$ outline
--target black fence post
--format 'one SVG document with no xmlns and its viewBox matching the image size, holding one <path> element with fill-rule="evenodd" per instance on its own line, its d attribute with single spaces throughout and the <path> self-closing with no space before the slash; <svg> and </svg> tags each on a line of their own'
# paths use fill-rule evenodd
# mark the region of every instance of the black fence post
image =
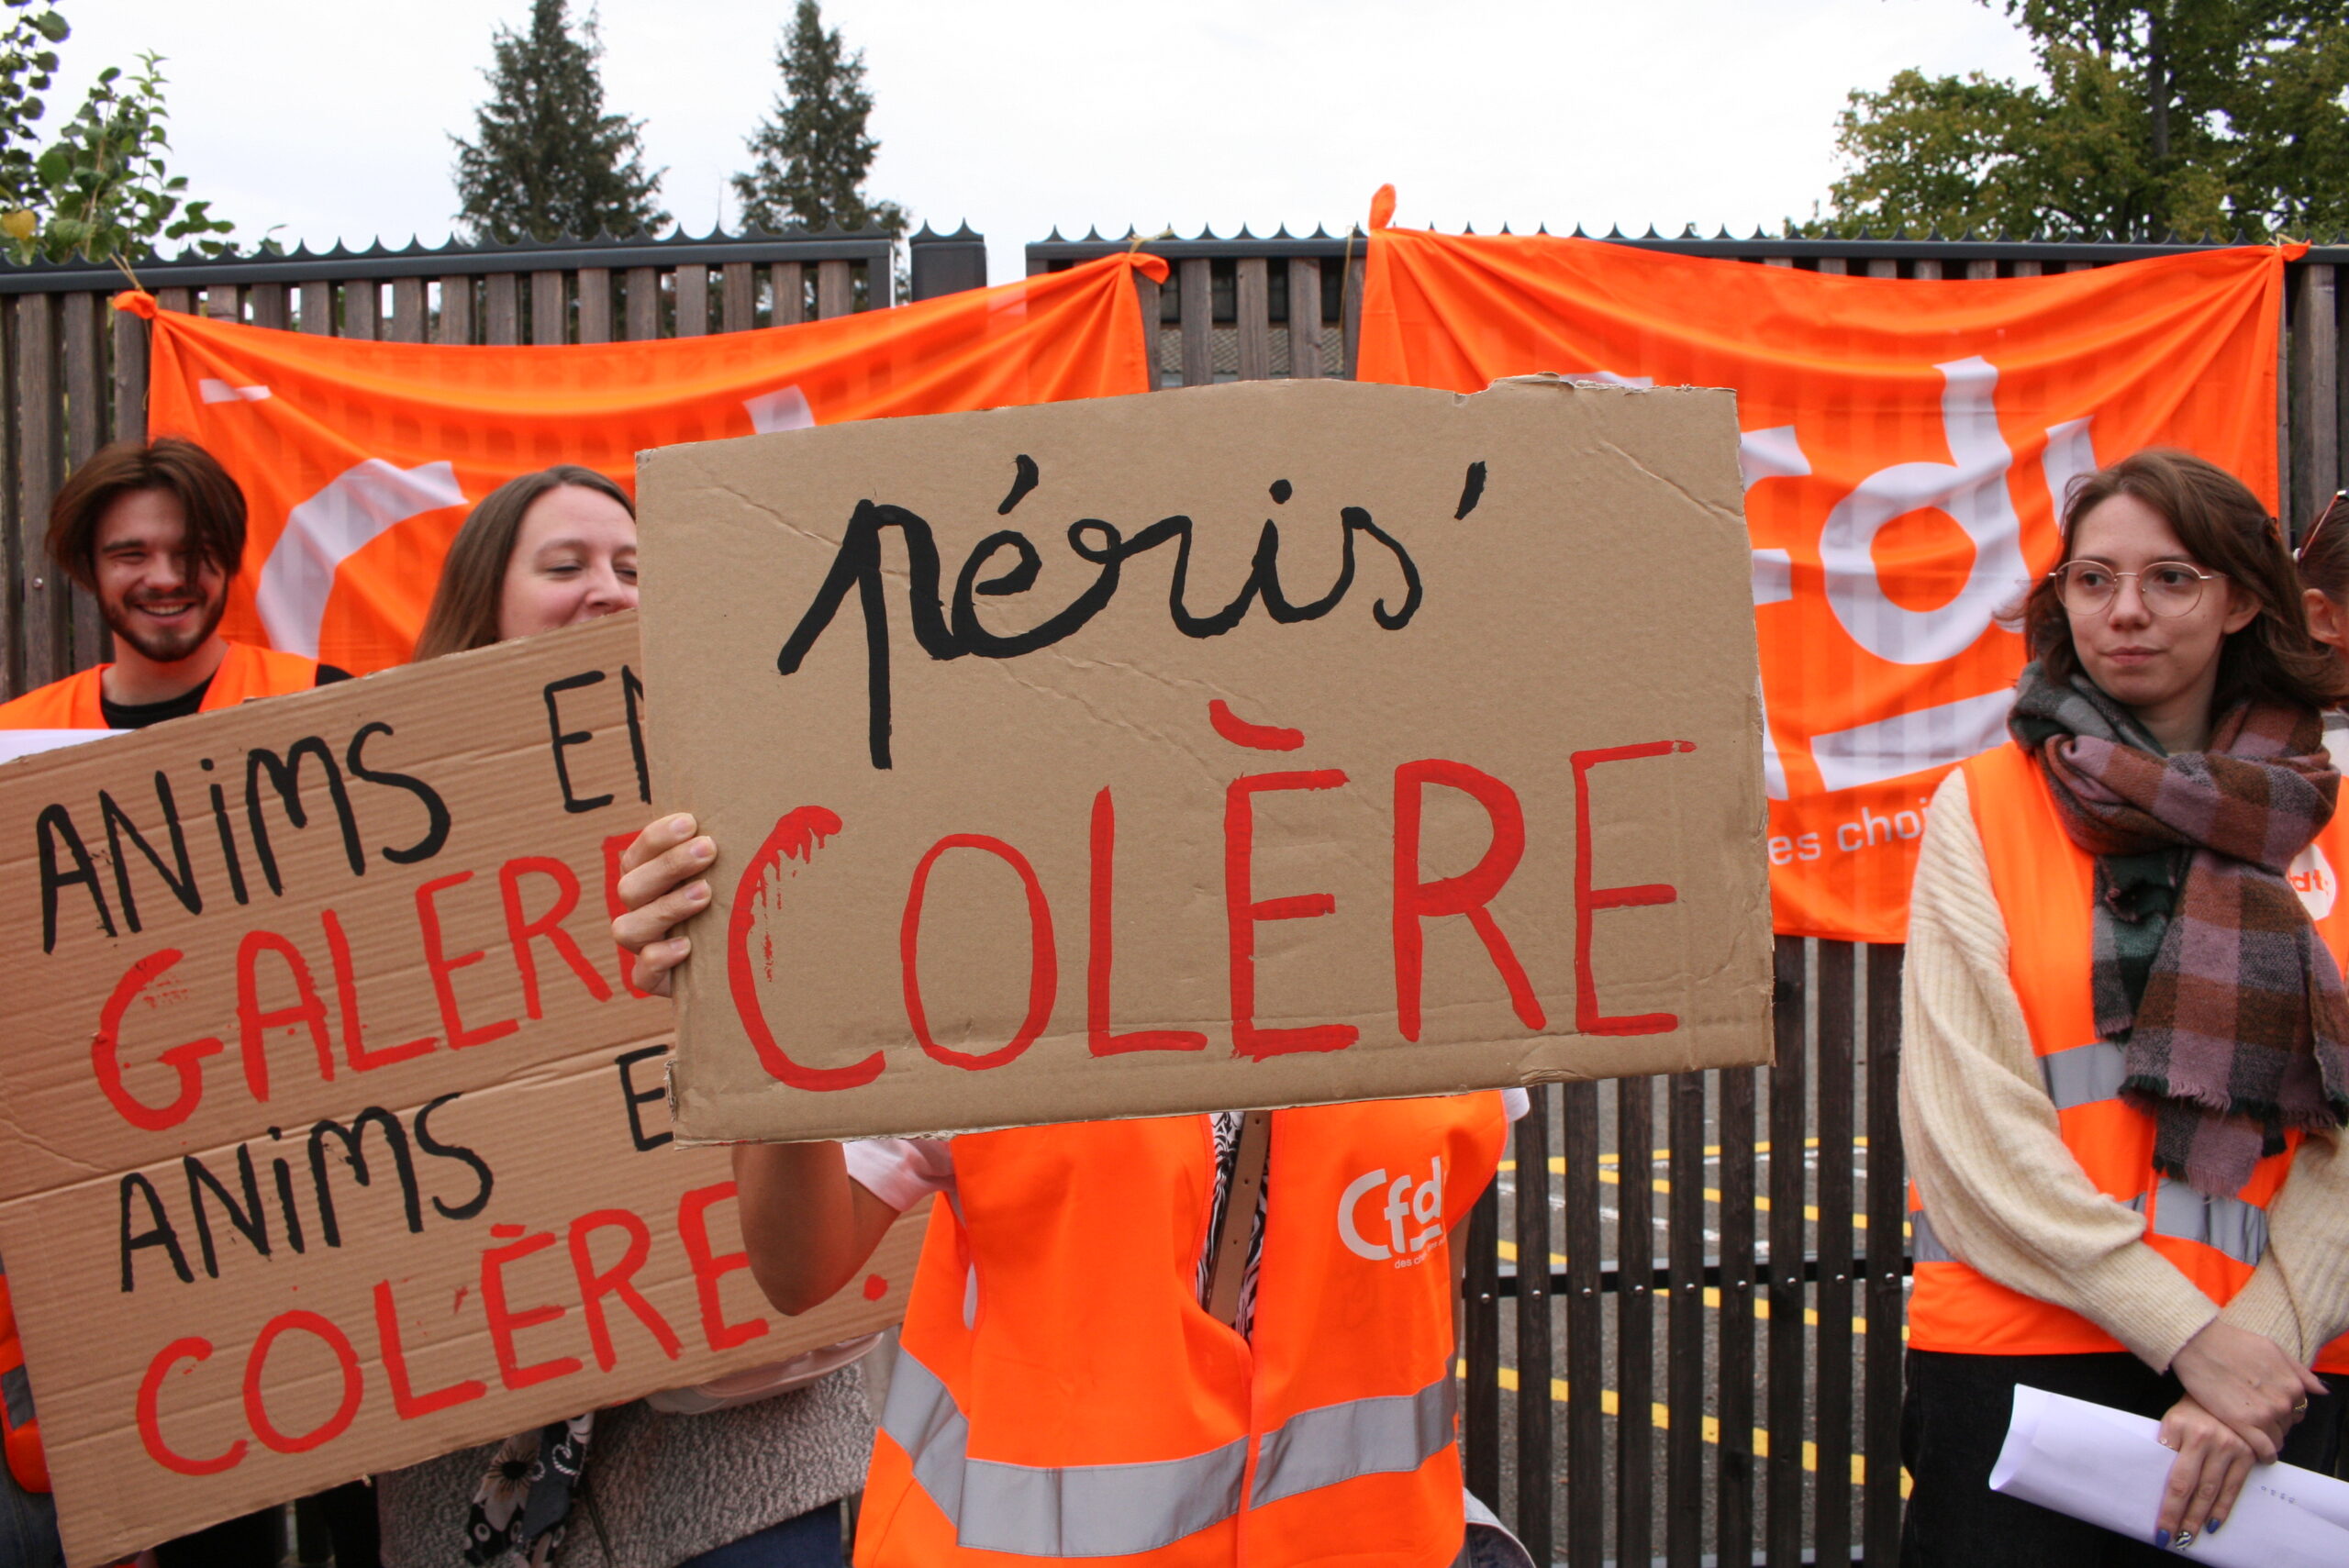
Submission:
<svg viewBox="0 0 2349 1568">
<path fill-rule="evenodd" d="M 917 301 L 987 286 L 987 259 L 984 238 L 963 224 L 952 234 L 939 234 L 926 225 L 907 241 L 910 257 L 910 299 Z"/>
</svg>

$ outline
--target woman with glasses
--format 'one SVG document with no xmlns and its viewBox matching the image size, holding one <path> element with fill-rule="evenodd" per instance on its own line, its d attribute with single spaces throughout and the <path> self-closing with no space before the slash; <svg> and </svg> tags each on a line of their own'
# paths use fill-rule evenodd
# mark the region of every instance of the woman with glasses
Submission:
<svg viewBox="0 0 2349 1568">
<path fill-rule="evenodd" d="M 2012 743 L 1962 765 L 1936 794 L 1916 873 L 1904 987 L 1901 1121 L 1915 1188 L 1904 1461 L 1912 1476 L 1903 1563 L 2076 1565 L 2150 1562 L 2223 1527 L 2252 1464 L 2279 1457 L 2329 1472 L 2339 1423 L 2315 1366 L 2349 1371 L 2335 1337 L 2349 1328 L 2349 1165 L 2338 1145 L 2349 1105 L 2349 1004 L 2341 977 L 2349 918 L 2335 872 L 2349 871 L 2349 819 L 2335 819 L 2341 778 L 2323 744 L 2322 712 L 2349 689 L 2349 671 L 2309 639 L 2291 559 L 2264 506 L 2232 475 L 2184 453 L 2147 450 L 2090 476 L 2067 498 L 2062 561 L 2030 591 L 2021 617 L 2031 653 L 2009 718 Z M 1987 1485 L 2020 1384 L 2154 1417 L 2175 1459 L 2165 1496 L 2132 1540 L 1992 1493 Z"/>
</svg>

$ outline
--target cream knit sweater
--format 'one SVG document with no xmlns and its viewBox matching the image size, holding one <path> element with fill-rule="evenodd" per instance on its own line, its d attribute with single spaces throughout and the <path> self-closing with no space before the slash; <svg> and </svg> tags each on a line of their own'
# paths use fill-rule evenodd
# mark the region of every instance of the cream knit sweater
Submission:
<svg viewBox="0 0 2349 1568">
<path fill-rule="evenodd" d="M 2304 1140 L 2288 1179 L 2268 1208 L 2268 1250 L 2248 1284 L 2222 1312 L 2144 1240 L 2143 1218 L 2098 1191 L 2065 1146 L 2009 973 L 2007 935 L 1961 772 L 1953 771 L 1934 796 L 1916 872 L 1904 975 L 1900 1113 L 1907 1159 L 1937 1235 L 1951 1252 L 1996 1282 L 2082 1314 L 2159 1372 L 2214 1317 L 2267 1336 L 2304 1364 L 2349 1325 L 2349 1163 L 2334 1137 Z"/>
</svg>

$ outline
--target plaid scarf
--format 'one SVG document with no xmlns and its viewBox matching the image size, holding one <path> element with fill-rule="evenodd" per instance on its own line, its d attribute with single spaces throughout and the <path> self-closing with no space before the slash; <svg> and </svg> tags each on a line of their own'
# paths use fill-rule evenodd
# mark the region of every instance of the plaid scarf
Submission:
<svg viewBox="0 0 2349 1568">
<path fill-rule="evenodd" d="M 2341 971 L 2284 873 L 2332 817 L 2341 779 L 2326 753 L 2317 710 L 2266 703 L 2243 704 L 2220 717 L 2208 751 L 2167 756 L 2123 706 L 2082 676 L 2057 686 L 2033 663 L 2023 671 L 2009 725 L 2017 741 L 2036 758 L 2072 841 L 2096 858 L 2092 999 L 2099 1039 L 2126 1046 L 2124 1099 L 2155 1118 L 2154 1167 L 2211 1196 L 2235 1194 L 2262 1156 L 2281 1151 L 2285 1128 L 2332 1130 L 2349 1118 L 2349 1007 Z"/>
</svg>

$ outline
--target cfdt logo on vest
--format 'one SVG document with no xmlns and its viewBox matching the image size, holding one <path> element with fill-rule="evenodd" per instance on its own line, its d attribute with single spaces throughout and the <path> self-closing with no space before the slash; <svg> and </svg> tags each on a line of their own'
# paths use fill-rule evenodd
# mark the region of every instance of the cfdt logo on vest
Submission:
<svg viewBox="0 0 2349 1568">
<path fill-rule="evenodd" d="M 1410 1267 L 1425 1261 L 1429 1249 L 1443 1237 L 1443 1173 L 1441 1156 L 1431 1157 L 1428 1179 L 1416 1182 L 1409 1172 L 1391 1178 L 1383 1167 L 1360 1176 L 1344 1188 L 1338 1208 L 1337 1224 L 1341 1241 L 1354 1254 L 1371 1261 L 1392 1261 L 1396 1268 Z M 1383 1193 L 1385 1204 L 1369 1211 L 1375 1218 L 1366 1232 L 1363 1225 L 1364 1203 Z"/>
</svg>

